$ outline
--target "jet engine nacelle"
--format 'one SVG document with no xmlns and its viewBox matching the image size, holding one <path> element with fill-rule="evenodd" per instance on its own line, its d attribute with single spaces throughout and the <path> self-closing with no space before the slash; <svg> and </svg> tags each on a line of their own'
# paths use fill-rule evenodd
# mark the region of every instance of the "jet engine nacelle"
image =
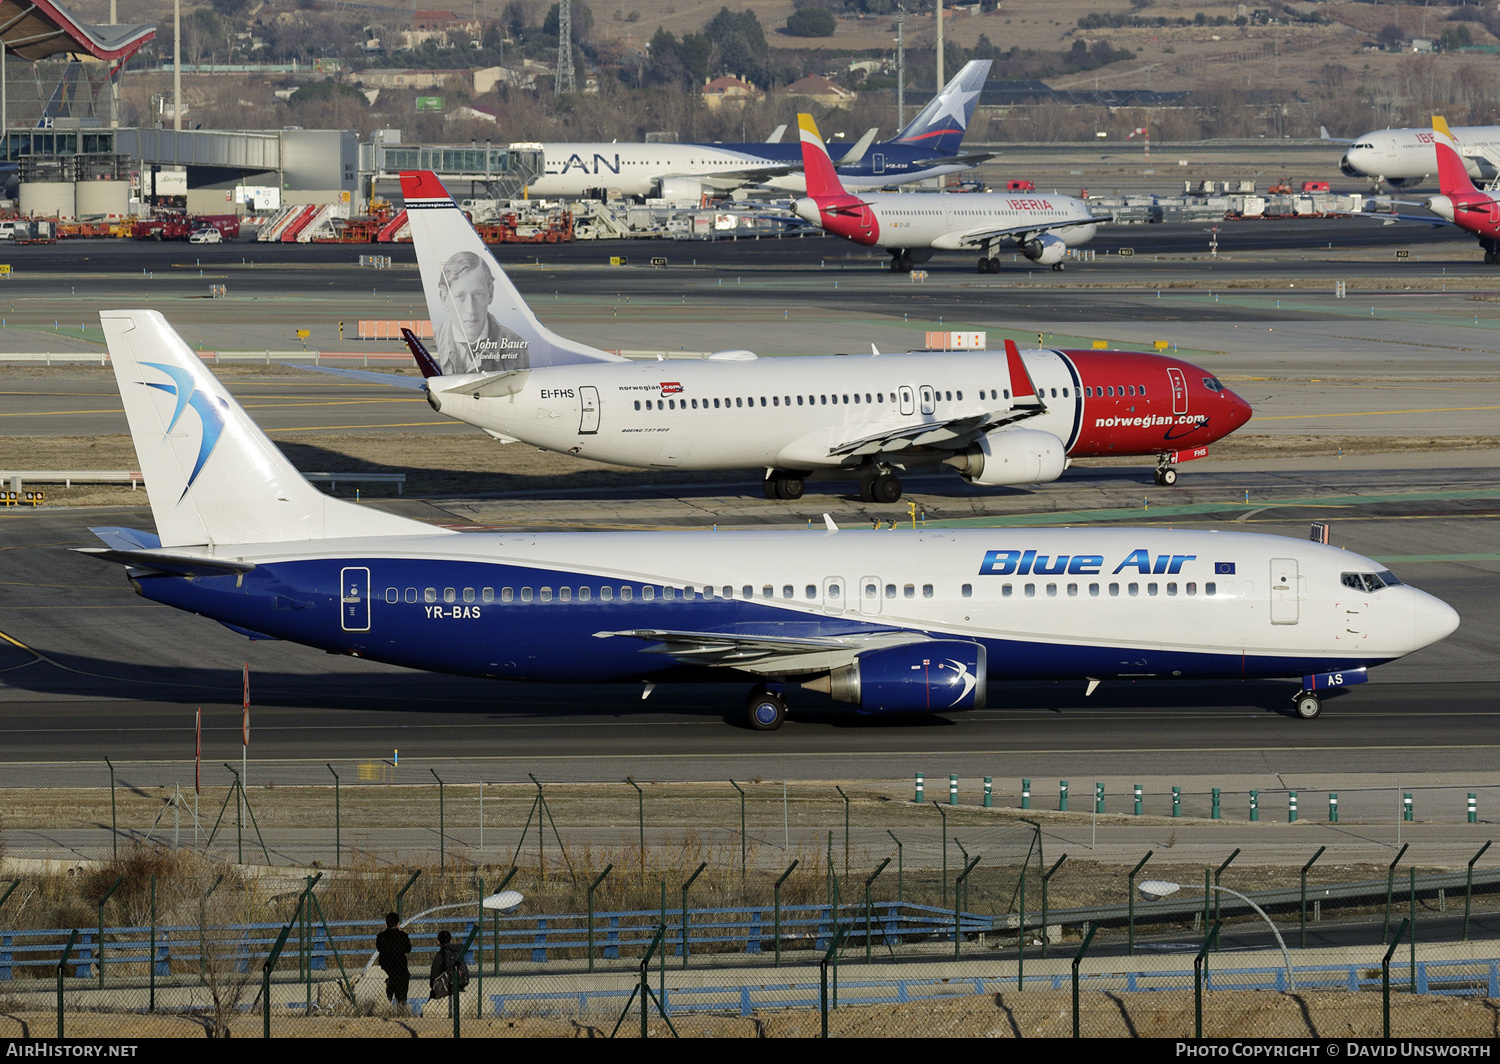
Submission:
<svg viewBox="0 0 1500 1064">
<path fill-rule="evenodd" d="M 1347 177 L 1356 177 L 1363 176 L 1363 172 L 1353 166 L 1347 154 L 1341 157 L 1339 167 L 1342 174 Z"/>
<path fill-rule="evenodd" d="M 1425 175 L 1422 177 L 1395 177 L 1383 178 L 1384 183 L 1393 188 L 1404 188 L 1418 185 L 1430 175 Z"/>
<path fill-rule="evenodd" d="M 1049 234 L 1043 234 L 1033 238 L 1022 245 L 1022 251 L 1026 258 L 1040 265 L 1049 266 L 1062 262 L 1068 245 L 1059 237 Z"/>
<path fill-rule="evenodd" d="M 966 451 L 945 461 L 957 469 L 966 481 L 979 486 L 1005 486 L 1049 482 L 1057 479 L 1068 465 L 1065 444 L 1052 433 L 1033 429 L 1013 428 L 995 430 L 984 436 Z"/>
<path fill-rule="evenodd" d="M 955 640 L 938 640 L 904 645 L 861 653 L 852 664 L 835 669 L 829 675 L 803 685 L 829 694 L 837 701 L 852 703 L 869 712 L 923 712 L 983 708 L 986 700 L 986 649 L 980 644 Z"/>
<path fill-rule="evenodd" d="M 694 178 L 668 177 L 658 180 L 657 194 L 659 198 L 672 201 L 685 200 L 700 200 L 705 190 L 703 182 Z"/>
<path fill-rule="evenodd" d="M 1445 195 L 1437 195 L 1426 200 L 1425 206 L 1439 217 L 1447 221 L 1452 222 L 1455 216 L 1455 209 L 1452 199 Z"/>
</svg>

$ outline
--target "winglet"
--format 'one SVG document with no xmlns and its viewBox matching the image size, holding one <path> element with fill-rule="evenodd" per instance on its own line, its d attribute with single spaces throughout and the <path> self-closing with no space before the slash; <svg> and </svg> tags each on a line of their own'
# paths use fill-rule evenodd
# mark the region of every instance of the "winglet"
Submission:
<svg viewBox="0 0 1500 1064">
<path fill-rule="evenodd" d="M 403 327 L 400 332 L 424 378 L 430 378 L 443 375 L 441 369 L 421 341 L 412 330 Z"/>
<path fill-rule="evenodd" d="M 824 513 L 823 516 L 825 522 L 825 526 L 828 532 L 832 533 L 840 531 L 829 513 Z"/>
<path fill-rule="evenodd" d="M 798 121 L 808 196 L 814 199 L 847 195 L 846 191 L 838 176 L 823 140 L 811 115 L 799 112 Z"/>
<path fill-rule="evenodd" d="M 1007 365 L 1011 380 L 1012 396 L 1017 399 L 1036 396 L 1036 390 L 1019 352 L 1018 344 L 1013 340 L 1008 339 L 1004 341 L 1007 359 Z"/>
<path fill-rule="evenodd" d="M 1445 119 L 1441 116 L 1434 115 L 1432 118 L 1432 128 L 1447 137 L 1451 140 L 1455 139 Z"/>
</svg>

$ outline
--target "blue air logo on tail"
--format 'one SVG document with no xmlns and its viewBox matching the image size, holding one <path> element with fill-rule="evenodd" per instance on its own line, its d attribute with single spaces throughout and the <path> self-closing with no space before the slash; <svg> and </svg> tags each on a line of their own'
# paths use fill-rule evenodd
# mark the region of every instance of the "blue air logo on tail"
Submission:
<svg viewBox="0 0 1500 1064">
<path fill-rule="evenodd" d="M 968 63 L 918 114 L 895 139 L 900 143 L 929 148 L 935 156 L 954 154 L 959 150 L 991 67 L 991 60 L 976 60 Z"/>
<path fill-rule="evenodd" d="M 193 374 L 187 369 L 166 364 L 144 362 L 140 364 L 158 370 L 173 380 L 171 384 L 146 381 L 140 382 L 148 387 L 160 390 L 175 397 L 175 407 L 165 434 L 170 435 L 186 409 L 190 407 L 199 415 L 201 432 L 197 457 L 179 501 L 190 490 L 207 460 L 217 445 L 225 425 L 224 404 L 223 400 L 197 389 Z"/>
</svg>

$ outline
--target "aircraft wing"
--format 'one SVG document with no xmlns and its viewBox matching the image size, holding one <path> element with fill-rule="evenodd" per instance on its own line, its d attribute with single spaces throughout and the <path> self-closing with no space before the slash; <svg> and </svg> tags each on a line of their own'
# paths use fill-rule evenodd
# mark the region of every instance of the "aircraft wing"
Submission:
<svg viewBox="0 0 1500 1064">
<path fill-rule="evenodd" d="M 859 654 L 872 649 L 927 641 L 928 637 L 912 631 L 890 631 L 841 636 L 772 636 L 753 633 L 634 629 L 630 630 L 595 632 L 595 638 L 633 638 L 651 644 L 642 651 L 708 667 L 727 667 L 768 675 L 785 675 L 821 671 L 851 662 Z"/>
<path fill-rule="evenodd" d="M 1017 236 L 1041 233 L 1056 229 L 1081 225 L 1106 223 L 1112 220 L 1111 216 L 1090 215 L 1084 218 L 1001 227 L 979 228 L 951 235 L 944 240 L 943 248 L 955 249 L 1007 236 Z"/>
<path fill-rule="evenodd" d="M 185 576 L 218 576 L 247 573 L 257 567 L 253 564 L 235 560 L 185 555 L 149 550 L 133 550 L 91 547 L 87 548 L 71 548 L 76 552 L 132 567 Z"/>
<path fill-rule="evenodd" d="M 1331 211 L 1325 213 L 1332 215 L 1381 221 L 1384 225 L 1398 221 L 1427 224 L 1432 227 L 1449 226 L 1456 226 L 1456 222 L 1451 222 L 1435 215 L 1415 215 L 1375 211 L 1354 212 L 1350 211 Z M 1478 209 L 1488 210 L 1487 205 Z"/>
<path fill-rule="evenodd" d="M 753 184 L 803 170 L 800 162 L 795 162 L 745 166 L 737 170 L 721 171 L 709 174 L 670 174 L 660 175 L 659 179 L 681 178 L 695 181 L 725 191 L 731 191 L 748 184 Z"/>
<path fill-rule="evenodd" d="M 917 160 L 915 165 L 926 167 L 953 165 L 971 167 L 1001 156 L 1001 152 L 970 152 L 943 157 L 928 158 Z"/>
<path fill-rule="evenodd" d="M 424 380 L 420 378 L 405 377 L 395 374 L 292 362 L 280 363 L 288 368 L 322 373 L 423 392 L 426 386 Z"/>
<path fill-rule="evenodd" d="M 1044 413 L 1044 408 L 1038 405 L 1004 411 L 924 423 L 916 426 L 903 426 L 836 445 L 828 449 L 831 457 L 856 457 L 929 447 L 941 450 L 955 450 L 963 447 L 993 429 Z"/>
</svg>

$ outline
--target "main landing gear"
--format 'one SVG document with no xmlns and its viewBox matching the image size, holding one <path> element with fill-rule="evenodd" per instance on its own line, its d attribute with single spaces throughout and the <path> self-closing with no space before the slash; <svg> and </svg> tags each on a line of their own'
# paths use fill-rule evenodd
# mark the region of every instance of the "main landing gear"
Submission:
<svg viewBox="0 0 1500 1064">
<path fill-rule="evenodd" d="M 1485 265 L 1494 265 L 1500 261 L 1500 243 L 1488 238 L 1481 238 L 1480 243 L 1484 253 L 1483 260 Z"/>
<path fill-rule="evenodd" d="M 802 474 L 790 471 L 774 470 L 763 480 L 763 491 L 767 499 L 797 500 L 803 496 L 805 489 L 805 480 Z"/>
<path fill-rule="evenodd" d="M 748 724 L 752 729 L 762 731 L 775 731 L 784 723 L 786 712 L 786 703 L 779 686 L 761 684 L 752 689 L 748 696 L 747 709 Z"/>
<path fill-rule="evenodd" d="M 909 253 L 903 251 L 894 254 L 890 262 L 890 267 L 893 272 L 902 273 L 910 273 L 914 266 L 914 260 Z"/>
<path fill-rule="evenodd" d="M 1310 720 L 1318 718 L 1322 712 L 1321 702 L 1316 693 L 1301 690 L 1294 698 L 1294 706 L 1296 715 L 1301 719 Z"/>
<path fill-rule="evenodd" d="M 884 504 L 894 503 L 902 497 L 903 487 L 900 480 L 892 473 L 882 470 L 861 479 L 859 487 L 859 495 L 862 501 Z"/>
<path fill-rule="evenodd" d="M 978 259 L 977 266 L 977 272 L 984 274 L 986 273 L 995 274 L 1000 272 L 1000 263 L 998 258 L 983 256 Z"/>
</svg>

